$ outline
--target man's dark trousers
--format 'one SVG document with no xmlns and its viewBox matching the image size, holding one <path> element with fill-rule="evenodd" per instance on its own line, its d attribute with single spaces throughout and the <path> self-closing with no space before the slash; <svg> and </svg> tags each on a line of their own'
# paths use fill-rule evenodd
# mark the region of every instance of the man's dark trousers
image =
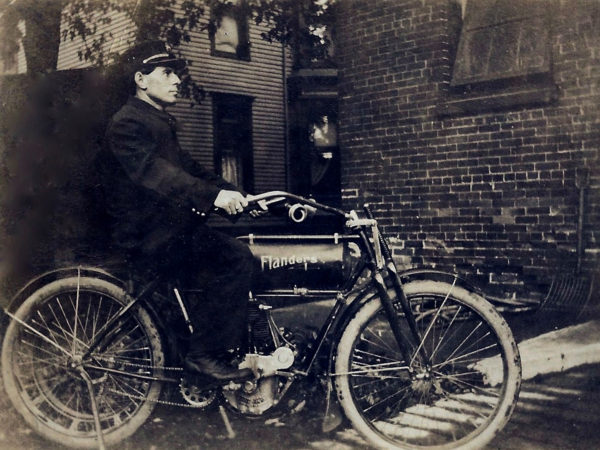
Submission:
<svg viewBox="0 0 600 450">
<path fill-rule="evenodd" d="M 190 317 L 194 330 L 190 342 L 188 357 L 212 355 L 242 346 L 246 337 L 248 296 L 251 284 L 254 263 L 252 254 L 247 245 L 230 236 L 204 225 L 199 225 L 194 232 L 181 234 L 171 239 L 166 248 L 154 253 L 155 261 L 158 265 L 157 270 L 166 269 L 168 273 L 184 281 L 189 288 L 199 288 L 204 291 L 195 302 L 188 301 Z"/>
</svg>

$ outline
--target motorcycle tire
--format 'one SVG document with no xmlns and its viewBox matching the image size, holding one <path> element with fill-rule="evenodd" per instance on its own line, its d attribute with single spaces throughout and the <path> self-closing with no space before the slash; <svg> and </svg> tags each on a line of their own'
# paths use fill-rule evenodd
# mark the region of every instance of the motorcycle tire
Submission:
<svg viewBox="0 0 600 450">
<path fill-rule="evenodd" d="M 406 361 L 399 350 L 380 300 L 377 294 L 362 306 L 344 329 L 335 354 L 335 387 L 343 411 L 354 427 L 369 443 L 379 448 L 426 449 L 480 449 L 490 442 L 508 421 L 517 402 L 521 381 L 521 367 L 518 349 L 508 325 L 491 304 L 481 297 L 460 287 L 437 281 L 413 281 L 402 286 L 415 316 L 421 338 L 419 343 L 410 336 L 407 325 L 402 328 L 411 357 Z M 394 303 L 402 324 L 406 325 L 399 304 Z"/>
<path fill-rule="evenodd" d="M 112 445 L 132 435 L 149 417 L 161 392 L 161 382 L 149 378 L 157 375 L 164 364 L 163 344 L 156 326 L 147 311 L 136 305 L 120 319 L 118 331 L 92 354 L 90 359 L 82 362 L 81 357 L 92 340 L 109 320 L 130 300 L 123 289 L 107 281 L 89 277 L 71 277 L 53 281 L 34 292 L 22 303 L 15 313 L 17 320 L 12 320 L 7 329 L 2 348 L 2 374 L 7 395 L 15 408 L 35 431 L 47 439 L 66 446 L 80 448 L 97 448 L 99 441 L 95 426 L 90 393 L 78 367 L 83 367 L 91 379 L 99 415 L 103 440 L 106 445 Z"/>
</svg>

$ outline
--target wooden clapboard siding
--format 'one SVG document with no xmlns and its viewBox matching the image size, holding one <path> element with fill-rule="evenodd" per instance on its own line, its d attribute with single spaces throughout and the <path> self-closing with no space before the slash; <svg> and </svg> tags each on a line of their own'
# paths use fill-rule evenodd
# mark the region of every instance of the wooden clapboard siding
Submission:
<svg viewBox="0 0 600 450">
<path fill-rule="evenodd" d="M 111 53 L 121 53 L 130 46 L 133 38 L 133 25 L 125 13 L 111 13 L 111 23 L 106 25 L 99 25 L 97 33 L 98 35 L 103 32 L 107 32 L 107 41 L 103 48 L 103 52 L 107 55 Z M 82 42 L 80 38 L 72 40 L 68 38 L 60 44 L 57 65 L 57 70 L 73 69 L 90 67 L 92 64 L 88 61 L 80 59 L 78 53 L 82 48 Z"/>
<path fill-rule="evenodd" d="M 250 61 L 241 61 L 235 59 L 211 56 L 211 46 L 207 31 L 193 31 L 191 42 L 182 48 L 183 55 L 191 61 L 190 70 L 194 78 L 209 94 L 202 104 L 191 109 L 183 102 L 173 108 L 173 112 L 183 123 L 179 133 L 182 146 L 189 150 L 195 158 L 208 167 L 213 167 L 213 142 L 212 101 L 210 93 L 229 93 L 253 97 L 252 110 L 255 192 L 276 189 L 286 189 L 285 123 L 284 94 L 283 50 L 280 44 L 271 44 L 263 40 L 259 34 L 267 29 L 251 23 L 249 29 L 251 46 Z M 291 61 L 286 58 L 287 71 Z"/>
</svg>

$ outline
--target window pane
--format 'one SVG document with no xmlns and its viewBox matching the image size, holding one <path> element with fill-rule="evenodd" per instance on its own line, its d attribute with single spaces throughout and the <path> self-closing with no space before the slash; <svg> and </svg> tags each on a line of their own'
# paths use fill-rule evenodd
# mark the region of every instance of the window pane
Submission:
<svg viewBox="0 0 600 450">
<path fill-rule="evenodd" d="M 540 9 L 540 2 L 505 0 L 501 2 L 490 0 L 467 2 L 467 12 L 461 35 L 453 73 L 452 85 L 461 85 L 550 72 L 549 32 L 545 22 L 545 12 Z"/>
<path fill-rule="evenodd" d="M 237 186 L 243 186 L 243 180 L 242 167 L 240 158 L 233 154 L 229 153 L 226 153 L 221 155 L 221 163 L 222 177 L 229 182 Z"/>
<path fill-rule="evenodd" d="M 312 125 L 311 136 L 312 141 L 316 147 L 328 147 L 337 145 L 337 132 L 335 123 L 332 123 L 327 115 L 324 115 L 319 122 Z"/>
<path fill-rule="evenodd" d="M 218 51 L 236 54 L 239 43 L 240 43 L 239 38 L 238 25 L 236 20 L 230 16 L 224 16 L 215 34 L 214 40 L 215 44 L 215 50 Z"/>
</svg>

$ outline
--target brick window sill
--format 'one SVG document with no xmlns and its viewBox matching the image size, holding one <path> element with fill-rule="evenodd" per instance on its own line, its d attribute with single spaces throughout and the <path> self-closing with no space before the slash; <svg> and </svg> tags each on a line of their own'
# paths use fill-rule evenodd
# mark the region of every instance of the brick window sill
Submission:
<svg viewBox="0 0 600 450">
<path fill-rule="evenodd" d="M 558 96 L 558 89 L 556 85 L 551 86 L 547 85 L 543 87 L 531 87 L 524 89 L 491 93 L 472 93 L 464 94 L 458 99 L 458 93 L 454 99 L 448 99 L 439 105 L 436 111 L 438 116 L 442 117 L 466 114 L 487 112 L 522 106 L 545 105 L 554 102 Z"/>
</svg>

